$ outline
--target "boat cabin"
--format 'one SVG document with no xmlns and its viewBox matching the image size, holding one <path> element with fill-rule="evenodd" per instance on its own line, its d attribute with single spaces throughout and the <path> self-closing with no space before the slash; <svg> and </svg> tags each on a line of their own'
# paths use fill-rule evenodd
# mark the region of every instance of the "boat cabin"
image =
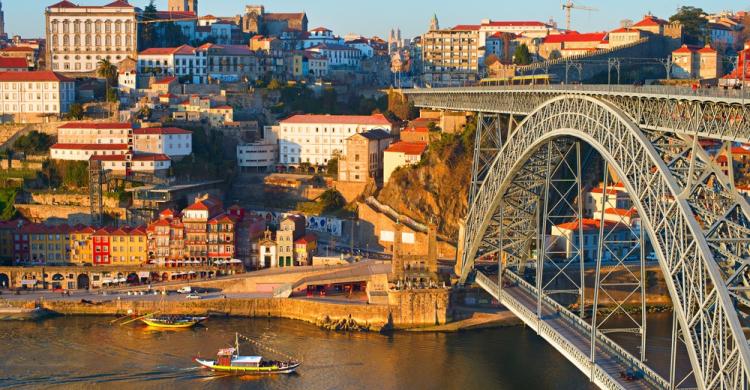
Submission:
<svg viewBox="0 0 750 390">
<path fill-rule="evenodd" d="M 260 356 L 237 356 L 232 362 L 232 367 L 260 367 L 262 359 Z"/>
<path fill-rule="evenodd" d="M 228 348 L 224 349 L 218 350 L 216 364 L 220 366 L 231 366 L 232 362 L 232 358 L 234 357 L 236 349 L 234 348 Z"/>
</svg>

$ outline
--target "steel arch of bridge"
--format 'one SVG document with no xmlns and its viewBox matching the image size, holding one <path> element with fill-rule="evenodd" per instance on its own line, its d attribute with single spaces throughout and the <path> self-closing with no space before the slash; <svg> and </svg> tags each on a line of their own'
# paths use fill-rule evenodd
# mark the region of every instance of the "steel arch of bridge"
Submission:
<svg viewBox="0 0 750 390">
<path fill-rule="evenodd" d="M 466 221 L 461 259 L 464 278 L 473 266 L 474 259 L 499 251 L 510 261 L 524 262 L 536 238 L 540 189 L 547 173 L 537 152 L 560 139 L 573 137 L 593 146 L 618 174 L 630 194 L 659 260 L 685 341 L 696 381 L 701 388 L 747 388 L 749 383 L 750 351 L 739 321 L 739 305 L 747 304 L 746 291 L 750 258 L 750 206 L 734 189 L 732 180 L 723 174 L 693 136 L 681 127 L 672 133 L 664 127 L 638 126 L 635 117 L 611 100 L 600 97 L 562 94 L 551 97 L 530 113 L 510 136 L 492 164 L 473 198 Z M 745 111 L 739 114 L 741 118 L 749 118 Z M 431 106 L 424 102 L 419 106 Z"/>
</svg>

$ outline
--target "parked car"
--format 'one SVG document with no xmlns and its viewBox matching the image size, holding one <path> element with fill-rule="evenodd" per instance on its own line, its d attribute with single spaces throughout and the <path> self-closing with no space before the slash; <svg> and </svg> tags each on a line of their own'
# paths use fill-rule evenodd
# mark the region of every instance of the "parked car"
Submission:
<svg viewBox="0 0 750 390">
<path fill-rule="evenodd" d="M 183 294 L 191 294 L 189 293 L 193 292 L 192 287 L 188 286 L 184 287 L 182 287 L 177 290 L 178 293 Z"/>
<path fill-rule="evenodd" d="M 191 294 L 186 295 L 186 299 L 197 299 L 199 300 L 203 298 L 199 295 L 195 293 L 191 293 Z"/>
</svg>

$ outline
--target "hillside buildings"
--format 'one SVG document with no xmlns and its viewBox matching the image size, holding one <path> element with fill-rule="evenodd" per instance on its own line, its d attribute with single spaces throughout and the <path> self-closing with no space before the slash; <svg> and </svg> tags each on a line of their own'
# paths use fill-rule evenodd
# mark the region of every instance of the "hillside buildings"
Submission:
<svg viewBox="0 0 750 390">
<path fill-rule="evenodd" d="M 377 183 L 382 183 L 384 166 L 383 157 L 384 151 L 390 146 L 393 136 L 388 132 L 378 129 L 355 134 L 346 139 L 346 153 L 339 156 L 338 169 L 338 178 L 340 181 L 357 182 L 367 182 L 372 180 Z"/>
<path fill-rule="evenodd" d="M 333 157 L 347 154 L 345 139 L 353 135 L 376 129 L 381 129 L 388 133 L 393 132 L 394 126 L 381 113 L 368 116 L 305 115 L 296 115 L 281 121 L 279 127 L 279 145 L 280 157 L 279 162 L 284 165 L 298 166 L 304 163 L 315 165 L 325 165 Z"/>
<path fill-rule="evenodd" d="M 385 151 L 383 155 L 384 164 L 383 175 L 384 182 L 388 182 L 394 171 L 400 167 L 408 166 L 416 164 L 420 162 L 427 149 L 428 144 L 424 143 L 407 142 L 402 141 L 393 144 L 387 149 Z"/>
<path fill-rule="evenodd" d="M 163 128 L 135 128 L 129 123 L 72 122 L 58 128 L 58 142 L 50 148 L 50 158 L 54 160 L 81 161 L 99 161 L 103 169 L 112 171 L 115 175 L 128 175 L 134 171 L 159 175 L 164 175 L 171 166 L 172 159 L 180 159 L 192 153 L 192 132 L 173 127 Z"/>
<path fill-rule="evenodd" d="M 249 5 L 245 7 L 245 13 L 242 18 L 242 29 L 244 33 L 278 36 L 287 31 L 298 32 L 304 32 L 308 31 L 308 21 L 306 13 L 267 13 L 264 6 L 260 5 Z"/>
<path fill-rule="evenodd" d="M 137 53 L 137 9 L 125 0 L 116 0 L 102 6 L 93 6 L 77 5 L 70 1 L 64 0 L 45 8 L 47 45 L 46 62 L 52 71 L 83 74 L 95 72 L 97 62 L 103 59 L 108 59 L 113 63 L 117 63 L 129 56 L 135 57 Z"/>
<path fill-rule="evenodd" d="M 75 82 L 68 78 L 57 73 L 49 71 L 42 71 L 30 72 L 23 71 L 19 72 L 0 72 L 0 114 L 4 120 L 14 120 L 20 122 L 36 122 L 41 121 L 48 117 L 58 117 L 68 112 L 71 105 L 75 102 L 76 96 Z"/>
<path fill-rule="evenodd" d="M 680 48 L 672 52 L 672 76 L 681 79 L 717 79 L 722 71 L 717 50 L 708 45 L 701 48 L 683 45 Z"/>
</svg>

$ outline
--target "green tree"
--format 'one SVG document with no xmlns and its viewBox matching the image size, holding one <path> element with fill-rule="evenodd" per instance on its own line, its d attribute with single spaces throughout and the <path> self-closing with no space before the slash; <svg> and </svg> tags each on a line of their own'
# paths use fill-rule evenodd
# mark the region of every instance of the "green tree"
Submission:
<svg viewBox="0 0 750 390">
<path fill-rule="evenodd" d="M 701 8 L 690 6 L 683 6 L 678 9 L 676 13 L 670 17 L 669 22 L 679 22 L 682 26 L 686 43 L 699 45 L 705 43 L 705 28 L 708 22 L 706 18 L 704 17 L 705 13 Z"/>
<path fill-rule="evenodd" d="M 54 143 L 54 139 L 50 135 L 34 130 L 20 137 L 13 143 L 13 149 L 18 152 L 22 152 L 26 154 L 46 154 Z"/>
<path fill-rule="evenodd" d="M 100 77 L 105 79 L 105 100 L 108 102 L 113 102 L 117 101 L 117 95 L 110 86 L 117 84 L 118 71 L 116 66 L 110 62 L 110 60 L 106 58 L 102 58 L 97 64 L 96 74 Z"/>
<path fill-rule="evenodd" d="M 144 23 L 140 25 L 139 38 L 141 45 L 141 49 L 151 47 L 153 47 L 156 40 L 156 23 Z M 144 9 L 142 19 L 144 21 L 153 21 L 157 19 L 157 9 L 154 3 L 154 0 L 150 0 L 150 3 Z"/>
<path fill-rule="evenodd" d="M 0 188 L 0 221 L 8 221 L 14 218 L 17 212 L 14 206 L 16 196 L 18 192 L 18 188 Z"/>
<path fill-rule="evenodd" d="M 68 118 L 75 120 L 82 120 L 84 116 L 84 109 L 82 104 L 78 103 L 73 103 L 70 107 L 68 114 Z"/>
<path fill-rule="evenodd" d="M 62 181 L 60 173 L 57 166 L 53 161 L 49 160 L 45 160 L 42 165 L 42 169 L 40 173 L 43 180 L 45 184 L 49 187 L 59 187 Z"/>
<path fill-rule="evenodd" d="M 342 194 L 337 190 L 332 188 L 326 191 L 321 195 L 320 200 L 323 206 L 323 212 L 332 212 L 337 211 L 341 209 L 346 205 L 346 201 Z"/>
<path fill-rule="evenodd" d="M 516 65 L 527 65 L 532 62 L 531 55 L 528 48 L 527 44 L 522 44 L 517 46 L 515 50 L 513 58 Z"/>
<path fill-rule="evenodd" d="M 338 157 L 335 157 L 328 160 L 326 171 L 328 175 L 330 175 L 334 176 L 338 175 L 338 171 L 339 161 Z"/>
</svg>

